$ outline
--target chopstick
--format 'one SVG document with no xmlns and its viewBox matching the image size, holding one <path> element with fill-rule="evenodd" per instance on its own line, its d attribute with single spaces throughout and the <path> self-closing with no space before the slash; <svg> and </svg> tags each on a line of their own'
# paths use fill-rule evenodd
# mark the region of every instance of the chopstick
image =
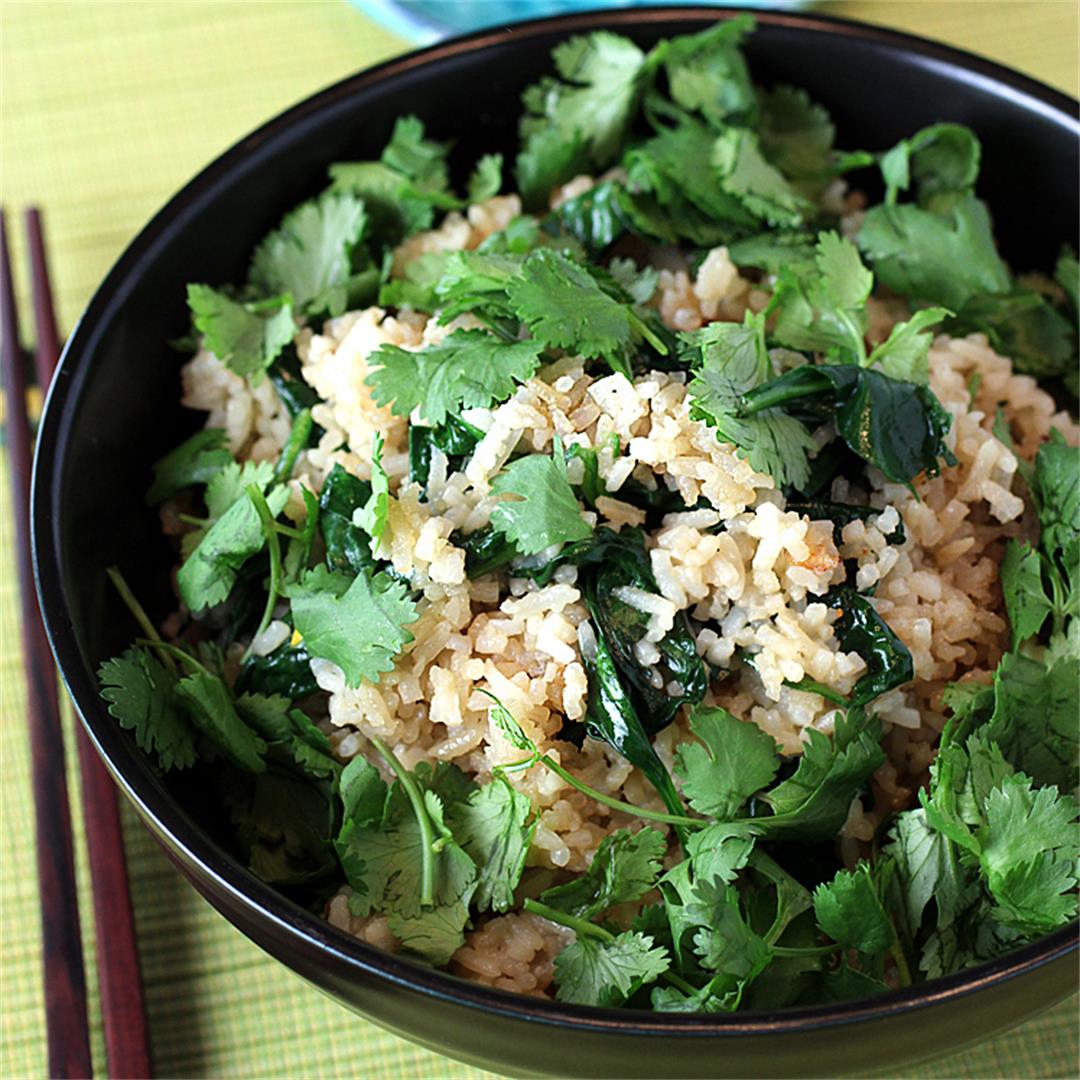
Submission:
<svg viewBox="0 0 1080 1080">
<path fill-rule="evenodd" d="M 81 725 L 77 723 L 75 738 L 80 769 L 84 818 L 93 895 L 97 965 L 109 1075 L 114 1080 L 136 1080 L 152 1076 L 139 961 L 115 785 Z M 50 387 L 59 355 L 59 343 L 46 257 L 40 211 L 32 207 L 25 211 L 36 334 L 35 360 L 39 385 L 45 390 Z"/>
<path fill-rule="evenodd" d="M 130 1080 L 152 1076 L 133 914 L 128 883 L 115 787 L 81 725 L 76 725 L 75 739 L 81 774 L 82 800 L 94 905 L 96 950 L 105 1042 L 110 1076 L 117 1080 Z M 45 390 L 50 385 L 60 350 L 47 265 L 40 211 L 32 207 L 25 213 L 37 344 L 35 360 L 39 385 Z M 50 1008 L 47 1012 L 50 1050 L 50 1076 L 91 1075 L 88 1050 L 84 1069 L 80 1063 L 67 1072 L 63 1063 L 54 1068 L 52 1050 L 55 1040 L 58 1055 L 72 1036 L 62 1029 L 54 1033 L 54 1020 L 63 1024 L 76 1010 L 64 1010 L 60 1015 Z M 22 391 L 20 358 L 18 376 L 10 379 L 5 365 L 11 417 L 18 415 L 25 449 L 19 453 L 28 460 L 29 432 L 25 412 L 25 392 L 13 401 L 16 388 Z M 25 627 L 27 606 L 31 607 L 40 632 L 48 672 L 54 710 L 59 728 L 55 675 L 31 587 L 22 589 Z M 14 327 L 14 299 L 10 300 L 11 319 L 7 318 L 11 276 L 5 235 L 3 257 L 5 280 L 5 326 Z M 24 526 L 28 519 L 28 484 L 16 504 L 16 516 Z M 83 1043 L 86 1031 L 85 986 L 82 1007 L 76 1014 L 81 1019 Z M 54 804 L 67 816 L 66 789 Z M 63 774 L 62 757 L 51 762 L 53 771 Z M 83 982 L 81 949 L 78 956 L 79 980 Z M 78 912 L 74 906 L 74 922 L 77 936 Z M 70 895 L 77 904 L 72 877 Z M 20 559 L 25 546 L 19 541 Z M 67 826 L 70 849 L 70 821 Z"/>
<path fill-rule="evenodd" d="M 26 407 L 26 389 L 5 222 L 0 209 L 0 251 L 2 338 L 0 353 L 7 409 L 6 427 L 21 608 L 21 631 L 28 698 L 27 705 L 36 829 L 35 836 L 41 915 L 44 993 L 49 1076 L 82 1077 L 91 1075 L 85 984 L 68 796 L 63 761 L 63 740 L 55 670 L 36 601 L 32 573 L 28 513 L 31 469 L 31 446 Z"/>
</svg>

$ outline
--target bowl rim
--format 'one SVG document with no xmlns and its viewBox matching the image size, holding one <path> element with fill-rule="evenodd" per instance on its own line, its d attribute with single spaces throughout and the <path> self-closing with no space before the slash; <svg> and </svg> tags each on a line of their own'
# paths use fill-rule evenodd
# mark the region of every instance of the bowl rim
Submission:
<svg viewBox="0 0 1080 1080">
<path fill-rule="evenodd" d="M 423 995 L 508 1018 L 582 1031 L 616 1031 L 624 1035 L 725 1038 L 772 1035 L 838 1027 L 921 1010 L 1027 974 L 1078 950 L 1080 923 L 1075 921 L 1032 943 L 961 972 L 863 1000 L 742 1013 L 675 1014 L 567 1004 L 520 995 L 479 984 L 375 948 L 335 928 L 263 882 L 211 840 L 163 786 L 141 751 L 104 709 L 92 674 L 84 664 L 66 602 L 58 525 L 63 452 L 69 425 L 67 410 L 91 370 L 96 345 L 115 310 L 122 306 L 142 263 L 243 160 L 314 115 L 375 84 L 489 45 L 550 34 L 730 19 L 748 10 L 726 6 L 665 6 L 577 12 L 482 29 L 399 55 L 338 81 L 281 112 L 215 158 L 175 193 L 136 235 L 97 288 L 72 330 L 46 401 L 33 468 L 31 516 L 35 581 L 48 637 L 63 680 L 88 735 L 115 780 L 160 840 L 213 891 L 229 897 L 231 912 L 242 908 L 245 921 L 286 935 L 296 953 L 325 968 L 327 977 L 374 976 Z M 854 38 L 873 45 L 915 54 L 920 62 L 1014 100 L 1080 136 L 1077 100 L 1028 76 L 972 53 L 900 31 L 820 13 L 755 9 L 757 24 Z"/>
</svg>

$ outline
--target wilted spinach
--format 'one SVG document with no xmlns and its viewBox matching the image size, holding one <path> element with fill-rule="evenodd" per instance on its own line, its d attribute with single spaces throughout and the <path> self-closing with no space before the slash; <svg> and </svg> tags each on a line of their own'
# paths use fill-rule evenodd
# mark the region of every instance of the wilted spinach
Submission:
<svg viewBox="0 0 1080 1080">
<path fill-rule="evenodd" d="M 302 641 L 295 645 L 287 642 L 265 656 L 252 655 L 243 663 L 236 684 L 236 691 L 240 693 L 255 692 L 267 695 L 279 695 L 293 701 L 301 699 L 316 691 L 318 686 L 310 668 L 310 656 L 305 645 Z"/>
<path fill-rule="evenodd" d="M 867 664 L 867 671 L 855 684 L 850 701 L 851 706 L 865 705 L 879 696 L 914 679 L 914 667 L 910 652 L 876 611 L 868 599 L 858 593 L 853 585 L 847 583 L 832 587 L 823 599 L 828 606 L 841 611 L 834 625 L 834 630 L 841 649 L 858 653 Z"/>
<path fill-rule="evenodd" d="M 447 455 L 449 472 L 459 470 L 463 462 L 473 451 L 483 435 L 483 431 L 454 415 L 448 415 L 444 423 L 437 427 L 425 427 L 415 424 L 409 425 L 408 440 L 410 469 L 409 480 L 420 485 L 422 489 L 426 489 L 430 471 L 433 450 L 437 448 Z"/>
<path fill-rule="evenodd" d="M 361 528 L 353 524 L 353 513 L 366 505 L 371 495 L 371 485 L 351 475 L 336 463 L 325 481 L 319 499 L 320 514 L 319 523 L 326 549 L 326 562 L 330 569 L 354 574 L 374 569 L 376 562 L 370 551 L 370 538 Z"/>
<path fill-rule="evenodd" d="M 668 725 L 683 704 L 701 702 L 707 687 L 707 670 L 699 656 L 685 615 L 679 612 L 674 626 L 657 644 L 661 659 L 655 667 L 641 664 L 634 648 L 645 637 L 649 616 L 616 597 L 617 589 L 630 587 L 654 594 L 658 592 L 641 531 L 625 528 L 619 533 L 601 528 L 582 574 L 581 588 L 595 628 L 603 635 L 634 708 L 648 734 L 654 735 Z"/>
<path fill-rule="evenodd" d="M 869 522 L 878 517 L 882 511 L 873 507 L 811 499 L 806 501 L 789 501 L 786 507 L 788 511 L 804 515 L 812 520 L 829 520 L 835 523 L 839 530 L 851 522 L 857 520 Z M 899 545 L 904 544 L 906 537 L 903 523 L 902 519 L 886 539 L 889 544 Z"/>
<path fill-rule="evenodd" d="M 935 476 L 940 469 L 939 458 L 952 465 L 956 460 L 943 442 L 952 419 L 928 387 L 890 378 L 880 372 L 851 365 L 806 365 L 796 368 L 744 394 L 738 414 L 748 416 L 777 407 L 810 422 L 834 420 L 838 433 L 855 453 L 882 472 L 891 481 L 910 485 L 922 471 Z"/>
</svg>

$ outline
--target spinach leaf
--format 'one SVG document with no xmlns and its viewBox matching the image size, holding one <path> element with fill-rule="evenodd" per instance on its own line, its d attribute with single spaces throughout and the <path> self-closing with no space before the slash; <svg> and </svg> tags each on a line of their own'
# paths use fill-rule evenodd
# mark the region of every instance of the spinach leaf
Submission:
<svg viewBox="0 0 1080 1080">
<path fill-rule="evenodd" d="M 448 415 L 444 423 L 438 427 L 426 427 L 416 424 L 409 424 L 408 440 L 410 469 L 409 482 L 418 483 L 425 491 L 429 477 L 433 450 L 437 448 L 448 457 L 448 472 L 458 471 L 466 459 L 470 456 L 483 435 L 482 431 L 455 415 Z"/>
<path fill-rule="evenodd" d="M 674 626 L 656 645 L 661 657 L 655 667 L 642 664 L 637 657 L 635 647 L 645 636 L 650 616 L 615 596 L 619 589 L 629 587 L 656 595 L 658 590 L 641 532 L 635 529 L 624 529 L 619 533 L 601 529 L 581 586 L 595 628 L 602 633 L 633 706 L 647 733 L 655 734 L 668 725 L 683 704 L 701 702 L 707 687 L 707 669 L 699 656 L 685 615 L 679 612 Z M 660 674 L 661 688 L 657 688 L 654 681 L 656 673 Z"/>
<path fill-rule="evenodd" d="M 804 365 L 743 394 L 738 415 L 749 416 L 772 409 L 802 410 L 820 420 L 833 418 L 838 432 L 852 450 L 891 480 L 909 485 L 922 471 L 934 476 L 940 471 L 939 458 L 953 465 L 955 460 L 943 441 L 952 419 L 928 387 L 893 379 L 880 372 L 851 365 Z"/>
<path fill-rule="evenodd" d="M 839 530 L 857 519 L 871 524 L 883 511 L 875 507 L 841 503 L 836 503 L 818 499 L 809 499 L 805 501 L 788 501 L 786 510 L 804 515 L 813 520 L 832 520 Z M 901 545 L 907 540 L 902 518 L 887 538 L 888 544 Z"/>
<path fill-rule="evenodd" d="M 268 375 L 285 407 L 293 418 L 303 411 L 308 410 L 320 402 L 319 394 L 302 378 L 300 361 L 294 342 L 285 346 L 268 371 Z M 314 445 L 324 432 L 320 426 L 314 425 L 308 445 Z"/>
<path fill-rule="evenodd" d="M 280 695 L 294 702 L 316 691 L 318 686 L 310 667 L 310 656 L 304 643 L 300 641 L 297 645 L 287 642 L 265 656 L 252 655 L 243 663 L 235 686 L 238 693 L 256 692 L 266 695 Z"/>
<path fill-rule="evenodd" d="M 649 737 L 620 678 L 619 671 L 602 629 L 596 628 L 596 645 L 593 654 L 584 657 L 589 681 L 589 697 L 585 720 L 586 729 L 589 735 L 612 746 L 630 763 L 640 769 L 659 794 L 670 812 L 681 816 L 685 812 L 670 775 L 651 744 Z"/>
<path fill-rule="evenodd" d="M 364 531 L 353 523 L 353 514 L 367 505 L 372 493 L 371 485 L 351 475 L 339 464 L 335 464 L 325 481 L 319 498 L 319 523 L 326 549 L 326 563 L 332 570 L 355 574 L 375 570 L 376 562 L 370 551 L 370 539 Z"/>
<path fill-rule="evenodd" d="M 842 650 L 857 652 L 867 664 L 867 671 L 855 684 L 851 697 L 851 706 L 864 705 L 890 690 L 909 682 L 914 678 L 914 666 L 910 652 L 888 626 L 867 599 L 858 593 L 852 585 L 842 584 L 830 589 L 823 599 L 828 606 L 839 609 L 841 613 L 834 624 L 834 631 Z"/>
<path fill-rule="evenodd" d="M 568 234 L 580 242 L 589 258 L 597 258 L 627 231 L 625 213 L 622 208 L 623 186 L 615 181 L 603 181 L 584 193 L 566 201 L 541 220 L 542 228 L 553 235 Z"/>
</svg>

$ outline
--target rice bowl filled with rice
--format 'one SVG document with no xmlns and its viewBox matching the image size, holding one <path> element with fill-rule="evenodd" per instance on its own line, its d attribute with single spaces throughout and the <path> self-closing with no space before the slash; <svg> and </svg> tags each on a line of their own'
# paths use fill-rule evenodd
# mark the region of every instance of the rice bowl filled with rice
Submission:
<svg viewBox="0 0 1080 1080">
<path fill-rule="evenodd" d="M 1051 274 L 1015 278 L 995 252 L 987 208 L 977 197 L 978 135 L 951 123 L 924 129 L 891 148 L 838 152 L 829 116 L 797 88 L 755 88 L 738 49 L 747 19 L 642 50 L 604 31 L 559 46 L 553 76 L 529 91 L 513 182 L 497 154 L 479 160 L 460 198 L 449 187 L 446 149 L 413 117 L 400 118 L 380 161 L 334 164 L 328 191 L 292 211 L 255 251 L 246 283 L 189 286 L 193 355 L 182 368 L 183 405 L 206 414 L 203 429 L 155 465 L 149 499 L 178 545 L 177 611 L 154 627 L 116 570 L 112 576 L 142 627 L 136 644 L 99 670 L 109 710 L 165 768 L 197 768 L 222 800 L 248 866 L 355 937 L 502 989 L 585 1004 L 713 1012 L 858 998 L 959 970 L 1067 923 L 1076 913 L 1078 428 L 1063 403 L 1075 392 L 1077 261 L 1067 250 Z"/>
</svg>

